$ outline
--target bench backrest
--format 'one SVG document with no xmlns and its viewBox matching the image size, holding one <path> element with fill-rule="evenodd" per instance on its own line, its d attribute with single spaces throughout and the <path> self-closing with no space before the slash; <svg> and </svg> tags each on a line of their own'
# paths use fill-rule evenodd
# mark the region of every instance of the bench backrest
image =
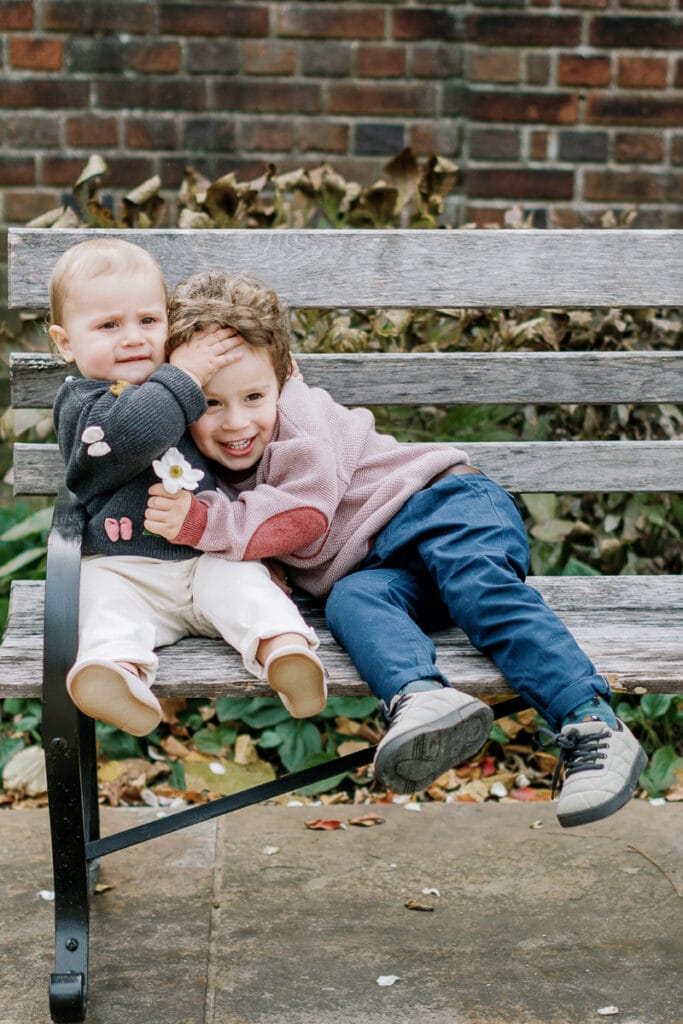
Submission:
<svg viewBox="0 0 683 1024">
<path fill-rule="evenodd" d="M 254 275 L 281 293 L 293 308 L 613 307 L 683 307 L 683 231 L 584 230 L 568 231 L 521 231 L 156 230 L 107 232 L 148 248 L 159 260 L 171 286 L 195 271 L 212 267 Z M 413 405 L 683 403 L 683 351 L 635 351 L 631 352 L 531 352 L 302 355 L 298 358 L 307 383 L 325 386 L 342 403 Z M 683 441 L 467 443 L 472 461 L 508 488 L 521 492 L 683 491 Z M 11 229 L 9 235 L 9 303 L 18 308 L 46 308 L 48 274 L 62 251 L 84 238 L 84 231 Z M 12 360 L 12 401 L 15 408 L 49 408 L 68 369 L 47 355 L 23 354 Z M 53 494 L 62 479 L 61 461 L 55 445 L 15 445 L 15 490 L 17 494 Z"/>
</svg>

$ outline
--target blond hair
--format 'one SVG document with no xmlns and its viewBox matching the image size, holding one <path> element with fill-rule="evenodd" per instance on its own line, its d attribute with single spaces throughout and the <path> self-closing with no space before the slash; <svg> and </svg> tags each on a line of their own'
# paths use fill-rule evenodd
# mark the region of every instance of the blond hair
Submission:
<svg viewBox="0 0 683 1024">
<path fill-rule="evenodd" d="M 150 269 L 157 273 L 167 302 L 168 296 L 164 275 L 156 259 L 148 252 L 135 244 L 119 239 L 108 237 L 94 237 L 71 247 L 60 256 L 52 272 L 49 283 L 50 323 L 63 325 L 64 307 L 71 289 L 84 279 L 91 280 L 96 277 L 106 274 Z"/>
<path fill-rule="evenodd" d="M 249 345 L 266 348 L 280 387 L 292 371 L 291 341 L 292 337 L 288 307 L 278 296 L 259 281 L 249 277 L 233 276 L 218 270 L 209 270 L 194 275 L 177 285 L 171 295 L 169 306 L 169 335 L 167 345 L 167 354 L 190 340 L 195 332 L 214 324 L 220 327 L 234 327 Z"/>
</svg>

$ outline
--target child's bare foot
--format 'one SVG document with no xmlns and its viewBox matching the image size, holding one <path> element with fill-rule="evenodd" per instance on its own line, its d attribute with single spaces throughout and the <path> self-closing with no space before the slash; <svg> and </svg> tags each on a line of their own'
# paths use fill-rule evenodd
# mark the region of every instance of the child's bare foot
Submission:
<svg viewBox="0 0 683 1024">
<path fill-rule="evenodd" d="M 135 666 L 130 663 L 91 659 L 75 662 L 67 677 L 66 683 L 68 692 L 74 703 L 84 714 L 110 724 L 135 736 L 143 736 L 153 731 L 161 721 L 162 711 L 157 699 L 139 675 Z"/>
<path fill-rule="evenodd" d="M 264 657 L 263 664 L 267 680 L 270 686 L 279 696 L 288 712 L 295 718 L 308 718 L 320 713 L 325 708 L 327 691 L 324 668 L 319 658 L 310 648 L 305 638 L 297 634 L 287 634 L 261 642 L 258 654 L 259 661 Z"/>
</svg>

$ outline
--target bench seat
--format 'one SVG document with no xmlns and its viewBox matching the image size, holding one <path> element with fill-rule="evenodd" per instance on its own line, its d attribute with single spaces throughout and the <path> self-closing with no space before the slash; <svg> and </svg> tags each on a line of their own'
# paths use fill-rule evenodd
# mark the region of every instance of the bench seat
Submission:
<svg viewBox="0 0 683 1024">
<path fill-rule="evenodd" d="M 634 693 L 652 692 L 678 693 L 683 662 L 683 576 L 624 576 L 620 577 L 537 577 L 530 580 L 565 622 L 614 689 Z M 159 651 L 159 673 L 153 689 L 162 697 L 273 696 L 266 684 L 246 674 L 238 655 L 219 640 L 188 638 Z M 43 582 L 20 581 L 13 583 L 6 637 L 0 649 L 0 690 L 5 696 L 34 697 L 41 696 Z M 439 651 L 439 665 L 450 680 L 469 692 L 488 696 L 512 692 L 492 662 L 474 649 L 461 631 L 452 628 L 433 635 Z M 304 617 L 317 631 L 321 641 L 321 654 L 329 674 L 329 696 L 365 695 L 369 692 L 365 683 L 361 681 L 347 654 L 337 645 L 327 630 L 319 603 L 304 597 L 299 603 Z"/>
</svg>

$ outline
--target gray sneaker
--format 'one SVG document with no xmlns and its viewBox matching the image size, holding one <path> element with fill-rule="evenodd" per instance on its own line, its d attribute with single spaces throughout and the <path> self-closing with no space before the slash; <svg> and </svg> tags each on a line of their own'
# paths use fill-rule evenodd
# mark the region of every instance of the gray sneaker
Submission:
<svg viewBox="0 0 683 1024">
<path fill-rule="evenodd" d="M 556 815 L 563 828 L 580 825 L 607 817 L 625 805 L 634 795 L 639 777 L 647 762 L 646 754 L 626 725 L 620 719 L 615 729 L 602 721 L 594 719 L 565 725 L 553 740 L 560 748 L 560 756 L 553 780 L 553 794 L 563 764 L 564 778 Z"/>
<path fill-rule="evenodd" d="M 437 689 L 395 696 L 390 705 L 388 731 L 378 745 L 374 762 L 376 776 L 382 785 L 397 793 L 411 793 L 424 789 L 448 769 L 472 756 L 483 746 L 489 734 L 494 718 L 491 708 L 479 700 L 449 686 Z"/>
</svg>

